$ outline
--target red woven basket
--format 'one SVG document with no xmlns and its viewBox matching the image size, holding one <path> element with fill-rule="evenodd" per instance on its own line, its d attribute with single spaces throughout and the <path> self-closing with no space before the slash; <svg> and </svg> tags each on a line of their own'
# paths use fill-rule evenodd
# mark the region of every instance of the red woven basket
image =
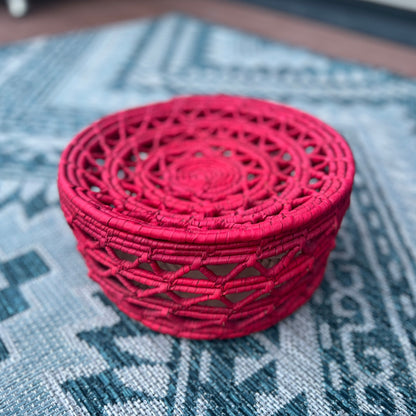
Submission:
<svg viewBox="0 0 416 416">
<path fill-rule="evenodd" d="M 336 234 L 348 206 L 353 183 L 354 163 L 350 149 L 338 133 L 319 120 L 289 107 L 255 99 L 220 95 L 177 98 L 170 101 L 120 112 L 97 121 L 76 136 L 63 153 L 59 168 L 58 184 L 63 212 L 78 241 L 78 247 L 88 265 L 90 277 L 100 284 L 106 295 L 128 315 L 155 330 L 182 337 L 205 339 L 238 337 L 267 328 L 288 315 L 308 300 L 321 281 L 330 251 L 334 248 Z"/>
</svg>

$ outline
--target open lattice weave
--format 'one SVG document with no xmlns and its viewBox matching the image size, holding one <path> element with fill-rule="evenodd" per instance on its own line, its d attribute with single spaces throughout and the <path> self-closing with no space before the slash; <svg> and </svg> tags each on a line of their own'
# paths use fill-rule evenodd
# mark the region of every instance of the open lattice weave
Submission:
<svg viewBox="0 0 416 416">
<path fill-rule="evenodd" d="M 348 205 L 353 182 L 354 164 L 350 149 L 338 133 L 317 119 L 288 107 L 258 100 L 220 95 L 187 97 L 121 112 L 101 119 L 77 135 L 65 150 L 60 163 L 58 184 L 63 212 L 78 241 L 78 246 L 88 265 L 90 277 L 100 284 L 107 296 L 129 315 L 156 330 L 178 336 L 206 339 L 236 337 L 267 328 L 292 312 L 308 299 L 321 281 L 328 256 L 335 243 L 335 237 Z"/>
</svg>

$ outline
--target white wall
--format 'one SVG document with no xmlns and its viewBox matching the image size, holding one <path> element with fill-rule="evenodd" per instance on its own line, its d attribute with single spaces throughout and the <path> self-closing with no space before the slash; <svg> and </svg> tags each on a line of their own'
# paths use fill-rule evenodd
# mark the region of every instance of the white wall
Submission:
<svg viewBox="0 0 416 416">
<path fill-rule="evenodd" d="M 382 4 L 386 5 L 414 11 L 416 11 L 416 0 L 364 0 L 370 2 Z"/>
</svg>

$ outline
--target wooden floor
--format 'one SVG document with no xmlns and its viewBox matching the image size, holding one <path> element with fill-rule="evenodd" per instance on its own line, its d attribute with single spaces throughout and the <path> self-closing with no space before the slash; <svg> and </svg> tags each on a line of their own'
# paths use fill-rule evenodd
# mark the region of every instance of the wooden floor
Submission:
<svg viewBox="0 0 416 416">
<path fill-rule="evenodd" d="M 313 21 L 274 11 L 237 2 L 231 2 L 224 0 L 53 0 L 32 0 L 32 11 L 27 17 L 17 20 L 10 17 L 4 4 L 0 1 L 0 43 L 6 43 L 38 35 L 58 33 L 143 17 L 156 16 L 170 12 L 180 12 L 214 22 L 238 28 L 286 43 L 308 48 L 338 58 L 344 58 L 386 68 L 400 74 L 416 77 L 416 48 L 410 47 Z"/>
</svg>

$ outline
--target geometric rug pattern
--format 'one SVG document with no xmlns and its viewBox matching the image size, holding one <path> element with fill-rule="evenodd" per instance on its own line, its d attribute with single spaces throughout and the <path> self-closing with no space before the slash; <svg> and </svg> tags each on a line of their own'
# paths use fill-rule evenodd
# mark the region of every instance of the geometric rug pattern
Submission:
<svg viewBox="0 0 416 416">
<path fill-rule="evenodd" d="M 30 40 L 0 47 L 0 415 L 275 415 L 413 415 L 416 407 L 416 80 L 399 77 L 384 70 L 338 60 L 182 15 L 171 14 L 155 19 L 134 21 L 92 30 Z M 59 207 L 56 186 L 57 165 L 62 150 L 77 131 L 101 116 L 122 109 L 183 95 L 218 92 L 256 97 L 286 103 L 318 116 L 342 133 L 355 154 L 357 171 L 350 209 L 344 220 L 322 284 L 307 304 L 269 330 L 242 338 L 223 341 L 192 341 L 155 333 L 121 313 L 106 299 L 98 286 L 88 278 L 86 268 Z"/>
</svg>

